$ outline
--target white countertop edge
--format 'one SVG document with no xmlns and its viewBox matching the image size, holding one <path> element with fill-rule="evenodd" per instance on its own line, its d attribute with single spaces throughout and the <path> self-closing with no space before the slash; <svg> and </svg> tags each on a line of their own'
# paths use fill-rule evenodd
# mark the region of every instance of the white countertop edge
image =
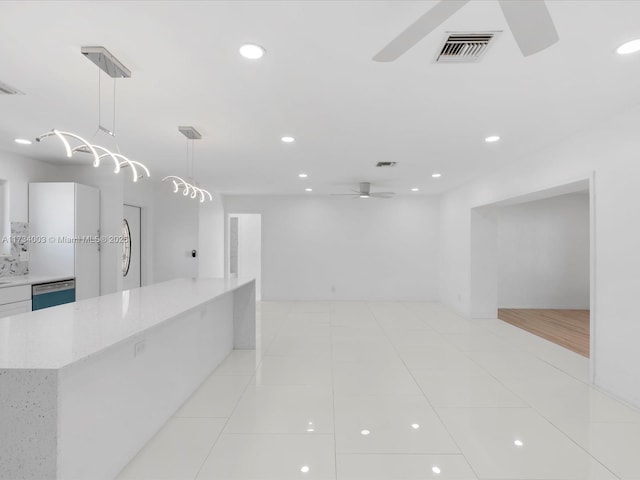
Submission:
<svg viewBox="0 0 640 480">
<path fill-rule="evenodd" d="M 28 275 L 0 277 L 0 288 L 4 288 L 23 285 L 32 285 L 73 279 L 73 276 L 34 275 L 28 274 Z"/>
<path fill-rule="evenodd" d="M 114 293 L 32 312 L 0 318 L 0 369 L 14 370 L 19 369 L 46 369 L 57 370 L 84 362 L 110 349 L 169 324 L 174 319 L 226 294 L 234 291 L 254 281 L 254 279 L 226 278 L 183 278 Z M 166 294 L 166 290 L 175 287 L 176 303 L 171 304 L 171 308 L 163 308 L 163 304 L 171 303 Z M 115 305 L 121 308 L 126 297 L 129 304 L 126 313 L 113 312 Z M 189 285 L 197 290 L 211 286 L 213 291 L 209 294 L 201 291 L 189 294 Z M 92 328 L 102 326 L 104 337 L 99 339 Z M 55 329 L 56 324 L 62 329 L 62 333 Z M 151 319 L 145 318 L 145 314 L 155 316 Z M 125 330 L 119 331 L 124 324 Z"/>
</svg>

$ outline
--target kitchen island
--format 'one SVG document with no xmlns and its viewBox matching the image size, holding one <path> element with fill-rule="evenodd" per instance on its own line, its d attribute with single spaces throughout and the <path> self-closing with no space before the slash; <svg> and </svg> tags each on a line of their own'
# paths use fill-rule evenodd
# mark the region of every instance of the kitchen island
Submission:
<svg viewBox="0 0 640 480">
<path fill-rule="evenodd" d="M 0 479 L 89 479 L 93 480 L 113 478 L 229 353 L 233 349 L 255 349 L 255 280 L 229 279 L 179 279 L 0 319 Z"/>
</svg>

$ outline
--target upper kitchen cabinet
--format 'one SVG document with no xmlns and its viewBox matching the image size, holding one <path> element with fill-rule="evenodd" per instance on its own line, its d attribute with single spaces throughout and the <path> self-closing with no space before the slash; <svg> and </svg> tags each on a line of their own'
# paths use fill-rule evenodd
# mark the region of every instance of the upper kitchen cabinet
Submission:
<svg viewBox="0 0 640 480">
<path fill-rule="evenodd" d="M 29 183 L 29 234 L 31 242 L 30 247 L 30 271 L 33 276 L 76 277 L 76 301 L 100 295 L 100 245 L 99 241 L 100 215 L 100 191 L 96 188 L 69 182 Z"/>
</svg>

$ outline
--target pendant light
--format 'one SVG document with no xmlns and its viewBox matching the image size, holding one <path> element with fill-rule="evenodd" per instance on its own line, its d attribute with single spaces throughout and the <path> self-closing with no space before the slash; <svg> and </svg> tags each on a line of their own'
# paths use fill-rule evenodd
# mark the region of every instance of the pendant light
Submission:
<svg viewBox="0 0 640 480">
<path fill-rule="evenodd" d="M 116 78 L 130 78 L 132 73 L 104 47 L 82 47 L 80 52 L 99 67 L 98 75 L 98 128 L 94 134 L 101 130 L 115 139 L 115 106 Z M 93 144 L 76 134 L 53 129 L 35 138 L 37 142 L 49 137 L 56 137 L 63 143 L 67 158 L 72 158 L 76 152 L 87 153 L 93 155 L 93 166 L 97 168 L 103 159 L 110 159 L 114 164 L 114 173 L 119 173 L 122 168 L 130 167 L 133 181 L 137 182 L 140 178 L 151 176 L 148 168 L 140 162 L 128 158 L 120 153 L 119 148 L 116 141 L 117 153 L 97 144 Z M 101 125 L 101 104 L 100 99 L 101 77 L 102 70 L 114 79 L 113 102 L 113 117 L 111 131 Z M 72 147 L 68 140 L 78 144 Z"/>
<path fill-rule="evenodd" d="M 164 177 L 162 181 L 171 181 L 173 185 L 173 192 L 177 193 L 181 192 L 183 196 L 188 196 L 193 199 L 199 198 L 200 204 L 204 202 L 207 195 L 210 201 L 214 200 L 210 192 L 195 185 L 193 142 L 195 140 L 199 140 L 203 137 L 193 126 L 179 126 L 178 129 L 187 139 L 187 153 L 186 157 L 187 169 L 187 177 L 194 183 L 190 183 L 178 176 L 172 175 Z M 189 176 L 189 162 L 190 158 L 189 151 L 191 151 L 191 176 Z"/>
</svg>

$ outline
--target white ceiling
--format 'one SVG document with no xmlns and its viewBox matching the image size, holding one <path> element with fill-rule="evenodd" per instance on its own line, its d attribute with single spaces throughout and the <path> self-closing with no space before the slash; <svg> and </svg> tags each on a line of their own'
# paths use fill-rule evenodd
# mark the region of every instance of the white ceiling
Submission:
<svg viewBox="0 0 640 480">
<path fill-rule="evenodd" d="M 64 161 L 62 146 L 54 138 L 26 147 L 13 144 L 13 137 L 34 137 L 55 127 L 90 138 L 97 129 L 98 68 L 80 54 L 80 46 L 104 45 L 132 71 L 132 78 L 117 80 L 117 130 L 119 147 L 124 154 L 149 166 L 155 181 L 168 174 L 186 175 L 186 140 L 177 130 L 178 125 L 195 125 L 205 136 L 195 143 L 196 176 L 199 183 L 217 193 L 296 194 L 311 186 L 317 194 L 346 192 L 362 181 L 372 181 L 372 189 L 409 193 L 410 187 L 420 187 L 420 193 L 436 194 L 523 158 L 615 113 L 640 103 L 640 54 L 622 57 L 613 52 L 620 43 L 640 36 L 640 1 L 586 0 L 546 1 L 561 39 L 555 46 L 528 58 L 522 57 L 495 0 L 474 0 L 394 63 L 375 63 L 370 58 L 436 2 L 432 1 L 227 1 L 55 2 L 4 1 L 0 7 L 0 80 L 26 92 L 26 96 L 0 96 L 0 149 L 54 162 Z M 446 31 L 500 30 L 504 31 L 479 64 L 437 64 L 433 61 Z M 256 42 L 268 49 L 265 58 L 253 62 L 238 56 L 238 47 L 245 42 Z M 111 104 L 111 79 L 103 75 L 103 104 L 108 112 Z M 398 161 L 398 167 L 384 170 L 373 168 L 376 161 Z M 111 140 L 99 132 L 93 142 L 112 148 Z M 487 145 L 483 139 L 490 134 L 499 134 L 503 141 Z M 281 135 L 295 135 L 295 144 L 282 144 Z M 430 178 L 435 170 L 444 176 L 437 180 Z M 310 174 L 304 181 L 298 178 L 300 171 Z"/>
</svg>

